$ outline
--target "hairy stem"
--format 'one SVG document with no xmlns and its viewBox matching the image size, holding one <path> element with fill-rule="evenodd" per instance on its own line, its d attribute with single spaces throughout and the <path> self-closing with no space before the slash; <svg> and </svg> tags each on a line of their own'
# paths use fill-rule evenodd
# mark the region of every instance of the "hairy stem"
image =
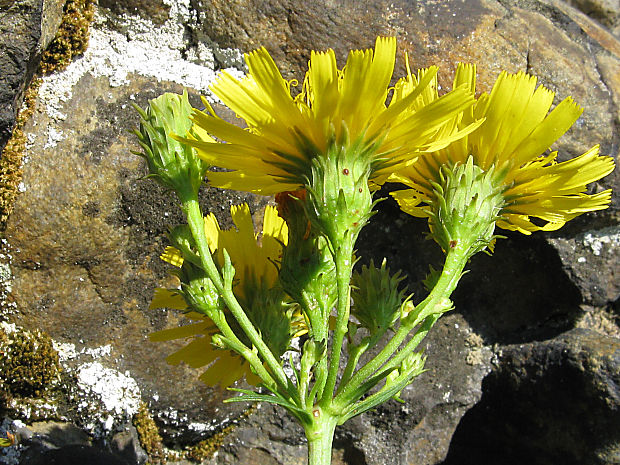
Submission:
<svg viewBox="0 0 620 465">
<path fill-rule="evenodd" d="M 344 337 L 347 332 L 350 312 L 350 283 L 352 271 L 352 248 L 353 244 L 348 244 L 347 237 L 339 247 L 335 247 L 334 260 L 336 268 L 337 299 L 337 309 L 336 324 L 333 337 L 331 354 L 329 362 L 328 374 L 324 389 L 320 401 L 321 405 L 326 406 L 331 404 L 338 373 Z"/>
<path fill-rule="evenodd" d="M 380 352 L 357 372 L 344 387 L 334 400 L 335 404 L 343 406 L 355 401 L 351 396 L 361 385 L 386 363 L 398 349 L 413 329 L 430 315 L 435 313 L 435 308 L 444 299 L 448 298 L 454 290 L 461 276 L 465 265 L 469 257 L 464 247 L 459 247 L 448 251 L 442 273 L 437 283 L 425 300 L 418 305 L 413 312 L 418 316 L 410 321 L 402 320 L 399 328 L 393 337 Z M 402 350 L 397 358 L 401 361 L 408 353 Z"/>
</svg>

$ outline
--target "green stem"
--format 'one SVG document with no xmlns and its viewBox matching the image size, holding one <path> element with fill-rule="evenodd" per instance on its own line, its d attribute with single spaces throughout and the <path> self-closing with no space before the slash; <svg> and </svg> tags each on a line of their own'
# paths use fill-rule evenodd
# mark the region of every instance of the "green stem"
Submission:
<svg viewBox="0 0 620 465">
<path fill-rule="evenodd" d="M 458 247 L 448 251 L 442 273 L 437 283 L 425 300 L 418 305 L 414 311 L 418 315 L 413 321 L 402 320 L 401 325 L 393 337 L 375 357 L 366 363 L 350 380 L 334 400 L 335 405 L 345 406 L 356 400 L 350 397 L 359 387 L 389 360 L 392 355 L 396 352 L 412 330 L 416 326 L 434 312 L 435 307 L 439 304 L 442 299 L 448 298 L 454 290 L 460 278 L 469 257 L 467 247 Z M 408 354 L 404 350 L 399 353 L 400 361 Z"/>
<path fill-rule="evenodd" d="M 318 342 L 323 341 L 327 342 L 329 323 L 329 313 L 330 309 L 324 307 L 322 300 L 315 298 L 305 290 L 302 293 L 302 304 L 311 322 L 312 337 Z M 323 391 L 327 377 L 327 356 L 320 359 L 314 369 L 315 378 L 315 382 L 307 398 L 303 399 L 307 408 L 311 407 L 314 403 L 316 395 Z M 308 386 L 303 386 L 302 396 L 304 395 Z"/>
<path fill-rule="evenodd" d="M 335 429 L 337 425 L 337 419 L 326 415 L 319 409 L 313 410 L 314 420 L 312 424 L 304 425 L 305 432 L 308 442 L 308 465 L 330 465 L 332 456 L 332 446 Z"/>
<path fill-rule="evenodd" d="M 344 371 L 338 388 L 336 394 L 340 392 L 348 382 L 357 366 L 357 364 L 360 358 L 366 351 L 370 347 L 374 347 L 386 331 L 377 331 L 373 335 L 363 339 L 358 346 L 349 346 L 349 350 L 347 364 Z"/>
<path fill-rule="evenodd" d="M 338 373 L 344 337 L 347 332 L 349 319 L 350 307 L 350 284 L 352 269 L 352 249 L 354 240 L 348 238 L 344 238 L 343 243 L 339 247 L 335 247 L 334 258 L 336 273 L 337 294 L 338 298 L 337 305 L 337 309 L 336 324 L 333 337 L 331 354 L 329 362 L 328 374 L 324 389 L 321 397 L 320 404 L 324 406 L 331 404 Z M 353 242 L 348 245 L 347 242 Z"/>
<path fill-rule="evenodd" d="M 297 400 L 298 395 L 295 389 L 291 385 L 281 365 L 261 337 L 241 307 L 232 291 L 225 286 L 222 277 L 213 260 L 204 230 L 204 219 L 196 196 L 192 191 L 184 194 L 179 193 L 180 200 L 199 253 L 203 268 L 214 284 L 229 309 L 241 327 L 267 364 L 280 388 Z"/>
</svg>

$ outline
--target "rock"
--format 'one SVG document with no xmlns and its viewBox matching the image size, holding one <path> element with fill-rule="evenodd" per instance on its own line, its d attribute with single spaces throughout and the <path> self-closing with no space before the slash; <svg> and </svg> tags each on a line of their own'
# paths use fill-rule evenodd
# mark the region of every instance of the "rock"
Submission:
<svg viewBox="0 0 620 465">
<path fill-rule="evenodd" d="M 154 286 L 169 283 L 166 266 L 159 258 L 168 226 L 183 221 L 173 197 L 151 182 L 139 180 L 145 173 L 141 160 L 129 153 L 137 144 L 125 131 L 138 125 L 132 102 L 142 106 L 162 92 L 188 89 L 194 106 L 219 68 L 233 66 L 241 70 L 240 53 L 265 44 L 287 78 L 301 77 L 312 49 L 334 47 L 341 65 L 349 48 L 371 47 L 378 33 L 398 36 L 397 76 L 404 72 L 403 52 L 408 51 L 415 68 L 439 64 L 442 88 L 449 88 L 456 61 L 477 62 L 479 91 L 488 91 L 501 69 L 530 71 L 557 94 L 557 102 L 570 94 L 586 109 L 581 120 L 557 145 L 561 160 L 579 154 L 598 142 L 603 153 L 619 156 L 620 56 L 617 39 L 577 9 L 553 0 L 512 2 L 485 0 L 458 2 L 362 1 L 358 2 L 218 1 L 113 2 L 101 0 L 87 52 L 66 70 L 44 78 L 35 115 L 25 130 L 29 140 L 22 188 L 6 227 L 0 266 L 0 295 L 5 295 L 1 316 L 28 329 L 43 329 L 55 340 L 67 378 L 67 403 L 60 413 L 88 432 L 116 441 L 117 447 L 140 456 L 133 433 L 121 433 L 140 398 L 147 403 L 166 447 L 183 450 L 236 423 L 209 464 L 304 463 L 306 453 L 302 430 L 280 410 L 265 405 L 244 417 L 244 405 L 221 403 L 226 394 L 199 384 L 195 369 L 166 366 L 164 359 L 178 344 L 149 343 L 147 333 L 179 324 L 175 312 L 147 309 Z M 591 344 L 572 330 L 583 314 L 582 303 L 602 308 L 618 300 L 616 235 L 619 216 L 619 169 L 592 189 L 615 188 L 611 209 L 581 217 L 555 234 L 527 237 L 512 233 L 498 243 L 494 256 L 475 256 L 455 296 L 456 310 L 442 319 L 426 342 L 429 371 L 403 392 L 404 405 L 391 402 L 340 427 L 335 440 L 334 464 L 437 464 L 456 453 L 468 415 L 491 403 L 499 417 L 503 407 L 492 403 L 491 382 L 510 372 L 509 358 L 488 378 L 494 351 L 516 355 L 520 343 L 542 356 L 546 352 L 532 341 L 550 339 L 555 351 L 569 344 L 575 356 Z M 387 199 L 363 235 L 357 249 L 363 261 L 387 259 L 392 270 L 403 269 L 417 302 L 425 295 L 420 283 L 430 263 L 439 264 L 440 249 L 422 238 L 427 224 L 403 214 Z M 230 226 L 229 205 L 247 200 L 257 214 L 270 199 L 206 188 L 201 198 L 204 209 L 215 213 L 224 227 Z M 120 379 L 131 388 L 131 405 L 108 407 L 99 387 L 109 379 Z M 78 410 L 78 379 L 95 367 L 105 375 L 89 388 L 89 405 Z M 578 418 L 567 413 L 566 421 L 575 431 L 595 417 Z M 599 379 L 593 369 L 571 374 L 585 383 Z M 578 404 L 594 399 L 592 392 L 574 389 Z M 558 370 L 572 370 L 572 361 L 557 360 Z M 555 386 L 549 377 L 542 385 Z"/>
<path fill-rule="evenodd" d="M 122 431 L 114 435 L 110 444 L 113 452 L 124 458 L 126 462 L 132 465 L 143 465 L 148 460 L 148 456 L 144 449 L 141 447 L 140 442 L 136 428 L 132 425 L 127 425 L 124 431 Z"/>
<path fill-rule="evenodd" d="M 21 462 L 21 465 L 82 465 L 86 464 L 93 465 L 129 465 L 129 463 L 117 456 L 100 448 L 96 447 L 79 445 L 69 445 L 58 449 L 54 449 L 44 452 L 36 457 L 29 458 L 27 462 Z"/>
<path fill-rule="evenodd" d="M 620 268 L 620 227 L 612 226 L 593 231 L 579 234 L 572 237 L 562 238 L 551 238 L 550 243 L 557 249 L 566 271 L 570 277 L 571 281 L 576 284 L 580 291 L 584 302 L 596 306 L 603 306 L 620 298 L 620 279 L 618 275 Z"/>
<path fill-rule="evenodd" d="M 566 2 L 577 8 L 585 14 L 595 19 L 608 28 L 614 30 L 620 23 L 620 6 L 617 1 L 611 0 L 569 0 Z"/>
<path fill-rule="evenodd" d="M 38 67 L 42 52 L 53 38 L 61 21 L 63 0 L 15 0 L 0 2 L 0 15 L 2 19 L 0 29 L 0 154 L 6 144 L 14 127 L 16 115 L 21 105 L 25 91 Z"/>
<path fill-rule="evenodd" d="M 43 422 L 35 422 L 27 428 L 37 437 L 39 442 L 46 444 L 48 448 L 57 448 L 69 445 L 90 445 L 90 438 L 83 431 L 72 424 L 55 421 L 47 421 Z"/>
<path fill-rule="evenodd" d="M 620 418 L 617 413 L 620 406 L 620 341 L 589 330 L 575 329 L 548 341 L 504 347 L 498 366 L 483 382 L 483 396 L 479 403 L 464 416 L 453 438 L 448 457 L 442 465 L 489 464 L 501 463 L 508 465 L 530 463 L 534 465 L 569 464 L 598 464 L 611 465 L 620 462 Z"/>
<path fill-rule="evenodd" d="M 90 437 L 81 429 L 72 424 L 55 421 L 45 421 L 43 422 L 34 422 L 26 428 L 21 428 L 20 440 L 20 444 L 26 448 L 25 452 L 20 456 L 20 462 L 25 464 L 36 463 L 50 451 L 69 446 L 91 447 L 91 442 Z"/>
</svg>

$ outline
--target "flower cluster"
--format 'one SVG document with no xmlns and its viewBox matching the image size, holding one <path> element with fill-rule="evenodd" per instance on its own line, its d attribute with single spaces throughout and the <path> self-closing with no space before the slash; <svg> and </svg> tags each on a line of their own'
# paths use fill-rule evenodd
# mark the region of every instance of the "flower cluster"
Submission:
<svg viewBox="0 0 620 465">
<path fill-rule="evenodd" d="M 438 149 L 473 129 L 475 123 L 454 131 L 454 118 L 473 104 L 473 96 L 466 88 L 458 88 L 439 98 L 437 94 L 436 66 L 420 71 L 416 77 L 409 73 L 397 81 L 390 99 L 387 103 L 395 60 L 396 38 L 378 37 L 374 50 L 352 50 L 343 69 L 338 70 L 334 51 L 312 52 L 302 90 L 295 98 L 291 94 L 291 82 L 285 81 L 266 49 L 262 48 L 245 55 L 249 74 L 240 80 L 224 71 L 211 87 L 212 92 L 247 123 L 247 129 L 243 129 L 218 117 L 205 99 L 206 112 L 196 111 L 193 116 L 195 127 L 227 143 L 218 143 L 193 137 L 181 140 L 198 149 L 198 155 L 211 164 L 234 171 L 209 173 L 209 183 L 218 187 L 268 194 L 295 190 L 304 185 L 311 172 L 312 160 L 329 152 L 331 146 L 356 144 L 363 149 L 373 178 L 379 178 L 410 162 L 411 156 L 421 150 Z"/>
<path fill-rule="evenodd" d="M 237 229 L 221 230 L 217 220 L 212 213 L 204 219 L 206 236 L 217 263 L 224 264 L 224 249 L 228 253 L 240 276 L 234 287 L 235 293 L 242 302 L 247 302 L 251 319 L 264 331 L 269 333 L 273 345 L 277 347 L 279 356 L 287 349 L 292 338 L 302 336 L 307 330 L 303 319 L 287 302 L 287 298 L 278 287 L 278 275 L 276 265 L 282 254 L 282 246 L 287 244 L 287 226 L 273 207 L 267 207 L 264 214 L 262 233 L 258 244 L 248 205 L 243 205 L 231 208 L 231 216 Z M 243 358 L 231 351 L 214 344 L 213 336 L 220 333 L 208 312 L 196 303 L 197 298 L 194 283 L 196 279 L 196 270 L 187 270 L 200 267 L 189 251 L 169 246 L 161 256 L 163 260 L 177 268 L 180 289 L 156 289 L 150 308 L 170 308 L 184 311 L 184 317 L 191 323 L 153 333 L 148 337 L 153 341 L 163 341 L 192 338 L 188 344 L 167 357 L 167 362 L 174 365 L 183 362 L 194 368 L 210 367 L 198 378 L 210 386 L 219 385 L 224 389 L 245 376 L 247 382 L 256 385 L 260 381 Z M 202 286 L 202 299 L 218 300 L 217 291 L 212 287 Z M 201 280 L 209 279 L 198 269 Z M 271 305 L 264 305 L 267 299 L 271 300 Z M 242 332 L 237 329 L 238 336 L 243 338 Z"/>
<path fill-rule="evenodd" d="M 587 185 L 609 174 L 614 168 L 613 158 L 599 155 L 599 147 L 595 146 L 579 157 L 560 163 L 556 162 L 557 152 L 546 153 L 553 143 L 571 127 L 584 110 L 569 97 L 563 100 L 549 113 L 555 94 L 542 86 L 536 87 L 536 78 L 521 72 L 513 75 L 502 71 L 490 94 L 483 93 L 462 117 L 457 126 L 467 126 L 470 121 L 484 119 L 479 128 L 443 149 L 426 154 L 415 163 L 393 175 L 392 179 L 408 185 L 411 189 L 393 192 L 393 196 L 404 211 L 415 216 L 429 217 L 431 211 L 429 207 L 435 200 L 433 184 L 441 182 L 441 167 L 465 164 L 471 156 L 475 165 L 485 172 L 494 171 L 491 182 L 503 189 L 504 204 L 498 214 L 497 226 L 527 234 L 539 230 L 550 231 L 558 229 L 568 221 L 585 212 L 607 208 L 611 198 L 611 189 L 591 195 L 586 194 Z M 473 92 L 476 83 L 474 66 L 459 64 L 453 86 L 467 85 Z"/>
<path fill-rule="evenodd" d="M 298 82 L 285 80 L 264 47 L 245 55 L 249 73 L 241 80 L 224 71 L 211 87 L 212 92 L 244 121 L 246 128 L 224 121 L 204 99 L 205 111 L 191 109 L 187 97 L 165 94 L 140 113 L 142 120 L 138 136 L 151 176 L 176 192 L 188 223 L 172 228 L 162 259 L 172 265 L 179 284 L 175 289 L 157 289 L 151 306 L 182 310 L 189 324 L 151 334 L 152 341 L 183 339 L 188 343 L 168 357 L 168 362 L 206 368 L 200 379 L 210 385 L 230 386 L 245 376 L 247 383 L 260 386 L 258 391 L 230 388 L 243 394 L 226 401 L 270 402 L 282 406 L 303 425 L 308 441 L 309 465 L 329 465 L 334 427 L 393 398 L 424 371 L 425 355 L 416 348 L 441 315 L 454 307 L 450 299 L 472 255 L 494 247 L 496 226 L 523 233 L 556 230 L 578 215 L 608 207 L 612 191 L 588 193 L 588 186 L 614 170 L 613 158 L 600 155 L 598 145 L 572 160 L 559 162 L 549 147 L 573 125 L 583 110 L 569 97 L 552 107 L 555 95 L 525 73 L 501 73 L 490 93 L 476 96 L 476 67 L 462 63 L 456 70 L 453 89 L 440 95 L 435 66 L 412 73 L 406 56 L 406 75 L 394 80 L 396 38 L 378 37 L 374 49 L 350 51 L 343 68 L 338 68 L 334 50 L 312 52 L 300 92 L 291 90 Z M 416 304 L 401 284 L 406 278 L 372 262 L 355 272 L 355 244 L 359 233 L 375 212 L 374 194 L 386 182 L 407 187 L 390 193 L 405 213 L 428 219 L 430 234 L 445 253 L 443 266 L 423 280 L 428 294 Z M 222 230 L 212 213 L 204 217 L 197 196 L 205 176 L 212 186 L 275 196 L 278 208 L 266 207 L 261 234 L 256 234 L 248 205 L 232 207 L 231 212 L 236 229 Z M 299 357 L 284 360 L 285 352 L 300 351 Z"/>
</svg>

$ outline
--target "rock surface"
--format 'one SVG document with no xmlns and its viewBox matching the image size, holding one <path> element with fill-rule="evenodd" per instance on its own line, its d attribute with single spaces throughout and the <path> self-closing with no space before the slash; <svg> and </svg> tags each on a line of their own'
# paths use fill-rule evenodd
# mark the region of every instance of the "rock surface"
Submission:
<svg viewBox="0 0 620 465">
<path fill-rule="evenodd" d="M 62 17 L 63 0 L 5 0 L 0 2 L 0 154 L 6 144 L 14 127 L 16 115 L 21 105 L 25 89 L 29 84 L 38 67 L 41 54 L 53 39 Z"/>
<path fill-rule="evenodd" d="M 527 463 L 548 464 L 611 464 L 620 462 L 619 434 L 620 426 L 620 342 L 617 338 L 603 337 L 591 330 L 575 329 L 548 341 L 506 347 L 502 351 L 498 369 L 485 379 L 483 386 L 485 392 L 477 406 L 467 412 L 455 433 L 445 465 L 482 464 L 502 463 L 508 465 Z"/>
<path fill-rule="evenodd" d="M 24 328 L 45 330 L 55 341 L 63 368 L 66 391 L 48 415 L 64 417 L 97 438 L 112 438 L 138 462 L 141 450 L 132 448 L 136 438 L 118 436 L 137 411 L 138 400 L 146 401 L 167 447 L 182 451 L 234 423 L 217 454 L 204 464 L 304 464 L 306 451 L 302 431 L 280 410 L 265 405 L 243 415 L 243 405 L 221 403 L 224 394 L 201 385 L 190 368 L 166 366 L 164 358 L 175 346 L 147 341 L 148 332 L 177 324 L 178 316 L 171 312 L 147 310 L 153 287 L 167 283 L 167 269 L 158 257 L 166 243 L 167 226 L 182 221 L 173 197 L 151 182 L 138 179 L 145 174 L 140 160 L 129 152 L 137 146 L 126 130 L 138 124 L 131 103 L 142 105 L 162 92 L 188 89 L 194 105 L 220 68 L 233 67 L 243 72 L 240 53 L 265 44 L 287 78 L 300 77 L 312 49 L 333 47 L 341 64 L 350 48 L 371 47 L 377 34 L 396 34 L 399 46 L 396 76 L 404 71 L 403 52 L 408 51 L 415 67 L 439 64 L 442 87 L 449 87 L 457 60 L 478 64 L 478 90 L 487 92 L 501 69 L 530 71 L 557 94 L 557 102 L 570 94 L 586 109 L 580 121 L 557 143 L 561 160 L 579 154 L 598 142 L 603 153 L 617 157 L 620 149 L 620 46 L 617 37 L 617 10 L 603 2 L 573 2 L 579 9 L 556 0 L 413 2 L 407 0 L 342 2 L 168 0 L 115 2 L 100 0 L 88 51 L 65 71 L 44 78 L 35 114 L 26 129 L 29 143 L 21 192 L 4 233 L 0 263 L 1 317 Z M 429 370 L 403 392 L 404 405 L 391 402 L 346 424 L 336 432 L 334 464 L 396 464 L 485 463 L 508 463 L 518 444 L 526 463 L 616 463 L 620 439 L 613 414 L 617 409 L 618 339 L 589 330 L 573 330 L 594 315 L 607 315 L 609 325 L 596 328 L 613 333 L 620 295 L 619 169 L 592 189 L 615 188 L 611 209 L 579 218 L 554 234 L 525 237 L 512 233 L 498 243 L 494 257 L 476 256 L 455 297 L 456 311 L 441 320 L 425 342 Z M 372 224 L 363 232 L 358 250 L 364 262 L 386 256 L 392 269 L 403 269 L 418 300 L 425 293 L 419 283 L 431 263 L 438 265 L 441 251 L 421 237 L 427 226 L 385 200 Z M 206 188 L 201 203 L 227 226 L 229 205 L 247 201 L 258 214 L 270 199 Z M 524 437 L 522 412 L 540 428 L 566 431 L 553 436 Z M 505 451 L 483 456 L 473 448 L 483 440 L 495 440 Z M 606 426 L 588 456 L 583 440 Z M 593 403 L 597 411 L 570 412 L 570 406 Z M 563 455 L 555 445 L 559 440 L 571 445 Z M 79 454 L 100 450 L 82 442 Z M 27 55 L 18 61 L 24 69 L 32 69 Z M 487 419 L 493 426 L 476 433 Z M 33 422 L 22 410 L 21 419 L 28 424 Z M 16 80 L 23 88 L 27 75 Z"/>
</svg>

